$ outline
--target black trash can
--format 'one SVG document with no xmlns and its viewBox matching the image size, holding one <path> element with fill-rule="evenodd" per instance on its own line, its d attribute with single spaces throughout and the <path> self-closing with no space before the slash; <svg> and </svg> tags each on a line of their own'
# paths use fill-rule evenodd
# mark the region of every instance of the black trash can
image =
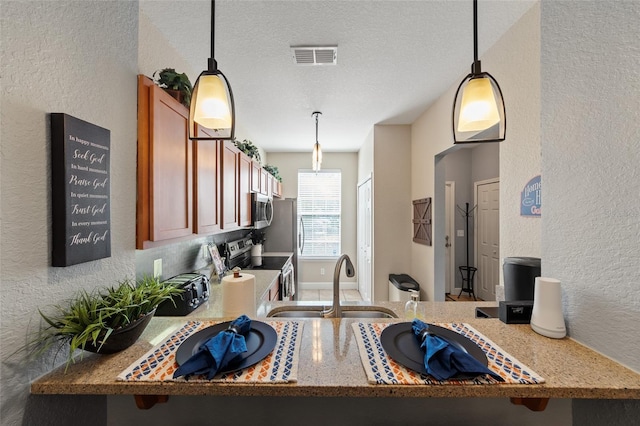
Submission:
<svg viewBox="0 0 640 426">
<path fill-rule="evenodd" d="M 508 257 L 504 259 L 503 268 L 505 297 L 505 301 L 532 301 L 534 298 L 534 290 L 535 278 L 541 276 L 541 259 L 532 257 Z"/>
</svg>

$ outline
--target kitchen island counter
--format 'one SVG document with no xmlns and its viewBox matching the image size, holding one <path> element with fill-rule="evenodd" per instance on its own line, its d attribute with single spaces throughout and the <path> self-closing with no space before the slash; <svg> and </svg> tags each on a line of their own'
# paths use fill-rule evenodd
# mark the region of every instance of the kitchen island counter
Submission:
<svg viewBox="0 0 640 426">
<path fill-rule="evenodd" d="M 495 306 L 495 302 L 420 302 L 425 309 L 427 322 L 463 322 L 469 324 L 544 378 L 546 383 L 534 385 L 507 384 L 447 386 L 425 385 L 374 385 L 368 383 L 351 324 L 355 322 L 400 322 L 402 319 L 299 319 L 305 322 L 301 343 L 297 383 L 239 384 L 172 382 L 124 382 L 116 380 L 117 375 L 187 321 L 193 319 L 210 319 L 220 315 L 214 304 L 195 311 L 187 317 L 158 317 L 153 319 L 138 341 L 132 346 L 119 354 L 101 356 L 85 353 L 84 359 L 70 366 L 67 372 L 61 367 L 33 382 L 30 389 L 33 394 L 92 394 L 115 395 L 209 395 L 247 397 L 260 396 L 385 397 L 509 397 L 516 403 L 519 399 L 574 398 L 605 399 L 640 399 L 640 375 L 600 354 L 568 338 L 558 340 L 546 338 L 532 331 L 529 325 L 504 324 L 498 319 L 475 319 L 475 306 Z M 297 304 L 299 302 L 271 302 L 262 304 L 260 308 L 264 313 L 277 306 Z M 381 302 L 377 305 L 389 308 L 400 314 L 404 305 L 398 302 Z M 269 321 L 263 317 L 257 317 L 262 321 Z"/>
</svg>

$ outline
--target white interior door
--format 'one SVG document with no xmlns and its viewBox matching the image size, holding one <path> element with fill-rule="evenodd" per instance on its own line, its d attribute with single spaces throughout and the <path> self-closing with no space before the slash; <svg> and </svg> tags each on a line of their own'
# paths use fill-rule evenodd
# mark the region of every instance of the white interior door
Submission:
<svg viewBox="0 0 640 426">
<path fill-rule="evenodd" d="M 445 265 L 445 293 L 452 293 L 455 286 L 455 249 L 454 244 L 455 240 L 454 235 L 455 211 L 455 182 L 451 181 L 447 181 L 445 184 Z"/>
<path fill-rule="evenodd" d="M 476 202 L 477 208 L 475 232 L 476 250 L 476 263 L 478 270 L 476 274 L 475 292 L 476 296 L 484 300 L 495 300 L 495 286 L 499 284 L 499 277 L 500 265 L 499 254 L 499 180 L 489 180 L 475 183 L 476 191 Z"/>
<path fill-rule="evenodd" d="M 372 226 L 371 177 L 358 186 L 358 225 L 357 230 L 358 252 L 358 260 L 357 264 L 358 272 L 358 289 L 363 300 L 371 302 L 372 284 Z"/>
</svg>

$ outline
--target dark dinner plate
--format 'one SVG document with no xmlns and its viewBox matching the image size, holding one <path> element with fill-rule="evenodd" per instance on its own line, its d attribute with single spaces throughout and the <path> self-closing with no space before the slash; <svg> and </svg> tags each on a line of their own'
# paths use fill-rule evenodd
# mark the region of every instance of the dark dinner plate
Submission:
<svg viewBox="0 0 640 426">
<path fill-rule="evenodd" d="M 275 347 L 277 340 L 277 333 L 271 326 L 265 323 L 257 321 L 251 321 L 251 329 L 245 336 L 245 340 L 247 347 L 247 352 L 241 354 L 229 365 L 218 373 L 228 373 L 248 367 L 264 359 Z M 198 352 L 203 344 L 209 339 L 226 330 L 231 322 L 229 321 L 211 326 L 197 332 L 186 339 L 177 349 L 175 358 L 177 363 L 181 365 L 187 361 L 190 357 Z"/>
<path fill-rule="evenodd" d="M 411 322 L 392 324 L 382 331 L 380 339 L 383 348 L 390 357 L 395 361 L 404 366 L 420 373 L 427 374 L 424 363 L 425 351 L 420 347 L 421 343 L 413 331 Z M 448 329 L 433 325 L 429 325 L 430 332 L 448 341 L 449 343 L 458 347 L 465 351 L 485 366 L 488 365 L 487 357 L 482 349 L 472 341 L 464 336 Z M 460 379 L 476 377 L 460 374 L 454 377 Z"/>
</svg>

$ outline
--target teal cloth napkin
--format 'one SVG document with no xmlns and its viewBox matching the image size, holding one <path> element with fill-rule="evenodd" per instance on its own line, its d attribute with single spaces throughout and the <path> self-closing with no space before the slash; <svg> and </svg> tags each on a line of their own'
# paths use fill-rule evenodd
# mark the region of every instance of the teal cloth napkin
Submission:
<svg viewBox="0 0 640 426">
<path fill-rule="evenodd" d="M 173 377 L 176 378 L 184 375 L 186 379 L 193 375 L 206 375 L 209 381 L 220 371 L 226 367 L 239 355 L 247 351 L 245 336 L 251 329 L 251 319 L 244 314 L 231 322 L 227 330 L 219 333 L 205 342 L 197 353 L 193 355 L 175 371 Z"/>
<path fill-rule="evenodd" d="M 412 329 L 415 335 L 422 340 L 421 347 L 425 349 L 425 353 L 424 362 L 427 373 L 438 380 L 445 380 L 453 378 L 460 373 L 471 376 L 475 376 L 487 374 L 500 381 L 504 381 L 499 375 L 490 370 L 468 353 L 451 344 L 446 340 L 434 334 L 427 333 L 429 325 L 417 319 L 412 320 Z"/>
</svg>

